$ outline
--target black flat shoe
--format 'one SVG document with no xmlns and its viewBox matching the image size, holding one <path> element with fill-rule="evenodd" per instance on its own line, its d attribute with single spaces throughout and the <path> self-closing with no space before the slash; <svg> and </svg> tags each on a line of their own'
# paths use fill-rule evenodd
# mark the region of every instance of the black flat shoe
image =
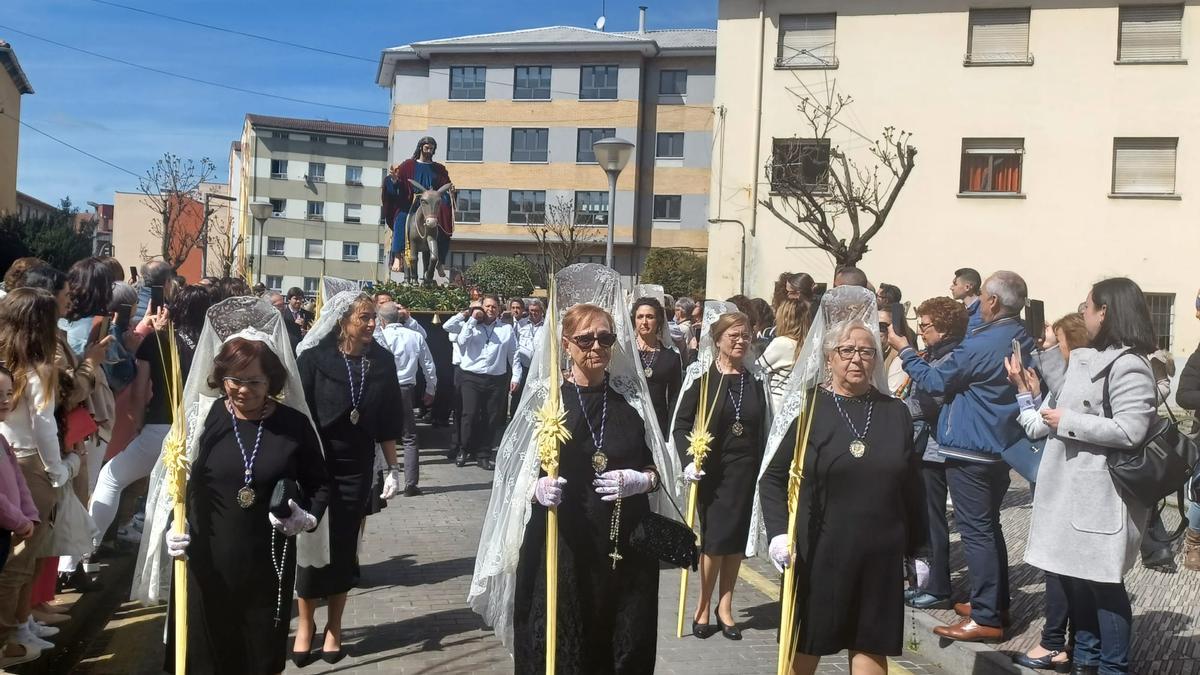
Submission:
<svg viewBox="0 0 1200 675">
<path fill-rule="evenodd" d="M 700 639 L 706 639 L 712 636 L 718 630 L 710 624 L 701 624 L 694 620 L 693 619 L 692 628 L 692 632 L 694 636 Z"/>
<path fill-rule="evenodd" d="M 304 652 L 300 652 L 292 650 L 290 655 L 290 659 L 295 666 L 299 668 L 303 668 L 313 663 L 317 657 L 312 648 L 312 644 L 315 639 L 315 627 L 310 638 L 310 647 L 308 651 Z"/>
<path fill-rule="evenodd" d="M 493 471 L 495 467 L 490 457 L 483 457 L 478 460 L 478 466 L 483 469 L 487 471 Z"/>
<path fill-rule="evenodd" d="M 1071 669 L 1071 661 L 1053 662 L 1054 657 L 1062 653 L 1058 651 L 1053 651 L 1042 657 L 1033 658 L 1024 653 L 1018 655 L 1014 658 L 1014 662 L 1019 665 L 1028 668 L 1036 670 L 1052 670 L 1063 673 L 1069 673 Z"/>
<path fill-rule="evenodd" d="M 464 467 L 467 460 L 466 453 L 460 450 L 455 457 L 455 465 L 460 468 Z"/>
<path fill-rule="evenodd" d="M 1099 666 L 1089 666 L 1075 665 L 1070 671 L 1071 675 L 1098 675 L 1099 670 Z"/>
<path fill-rule="evenodd" d="M 742 639 L 742 634 L 735 624 L 731 624 L 727 625 L 722 622 L 718 615 L 717 618 L 717 624 L 723 636 L 728 639 L 737 641 Z"/>
</svg>

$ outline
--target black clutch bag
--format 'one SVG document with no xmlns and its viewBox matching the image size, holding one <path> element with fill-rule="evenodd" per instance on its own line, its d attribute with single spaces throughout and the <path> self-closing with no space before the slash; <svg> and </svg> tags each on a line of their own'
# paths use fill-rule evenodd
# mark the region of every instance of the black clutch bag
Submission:
<svg viewBox="0 0 1200 675">
<path fill-rule="evenodd" d="M 698 570 L 699 553 L 694 532 L 685 524 L 652 512 L 647 512 L 630 535 L 630 545 L 643 554 L 657 559 L 674 567 Z"/>
<path fill-rule="evenodd" d="M 295 500 L 299 505 L 301 497 L 297 483 L 293 480 L 284 477 L 278 481 L 273 489 L 269 505 L 269 511 L 279 519 L 285 519 L 291 515 L 289 500 Z"/>
</svg>

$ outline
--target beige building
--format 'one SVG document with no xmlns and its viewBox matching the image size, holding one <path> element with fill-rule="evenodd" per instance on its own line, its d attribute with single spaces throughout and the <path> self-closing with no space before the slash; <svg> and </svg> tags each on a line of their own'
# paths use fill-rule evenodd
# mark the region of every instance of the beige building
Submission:
<svg viewBox="0 0 1200 675">
<path fill-rule="evenodd" d="M 736 291 L 744 273 L 747 293 L 769 297 L 773 280 L 783 271 L 808 271 L 821 281 L 831 279 L 831 260 L 756 202 L 773 197 L 764 169 L 776 142 L 807 142 L 797 96 L 825 97 L 832 88 L 856 101 L 827 137 L 829 143 L 861 159 L 867 142 L 888 125 L 912 132 L 918 163 L 893 212 L 861 264 L 874 282 L 896 283 L 913 302 L 945 294 L 955 268 L 1012 269 L 1026 277 L 1032 297 L 1044 299 L 1050 320 L 1076 309 L 1092 282 L 1108 276 L 1129 275 L 1146 290 L 1162 343 L 1180 357 L 1195 349 L 1200 333 L 1191 305 L 1200 281 L 1194 264 L 1200 252 L 1200 194 L 1193 193 L 1200 167 L 1200 3 L 948 0 L 944 2 L 804 0 L 719 0 L 716 105 L 728 110 L 714 142 L 712 217 L 742 220 L 747 230 L 745 269 L 731 263 L 743 239 L 737 224 L 714 225 L 710 232 L 709 257 L 709 295 L 722 298 Z"/>
<path fill-rule="evenodd" d="M 17 167 L 20 130 L 21 95 L 35 93 L 10 44 L 0 38 L 0 66 L 4 70 L 0 77 L 0 214 L 17 210 Z"/>
<path fill-rule="evenodd" d="M 112 206 L 104 205 L 111 213 L 110 229 L 112 255 L 127 265 L 139 265 L 150 259 L 162 259 L 162 237 L 153 233 L 160 216 L 142 192 L 115 192 Z M 199 187 L 200 199 L 179 212 L 179 232 L 186 232 L 202 241 L 198 234 L 201 227 L 204 197 L 210 194 L 218 197 L 210 199 L 210 236 L 214 238 L 225 230 L 224 223 L 231 219 L 229 203 L 219 198 L 229 193 L 229 185 L 224 183 L 201 183 Z M 193 284 L 203 275 L 202 265 L 207 256 L 209 274 L 219 276 L 221 248 L 211 244 L 206 257 L 203 245 L 198 244 L 189 253 L 177 271 Z"/>
<path fill-rule="evenodd" d="M 438 141 L 437 161 L 444 162 L 457 191 L 456 227 L 449 264 L 461 270 L 482 256 L 520 254 L 533 259 L 541 254 L 527 226 L 543 224 L 559 203 L 574 204 L 573 224 L 603 228 L 584 262 L 604 262 L 604 237 L 611 218 L 614 231 L 614 267 L 625 275 L 635 274 L 650 247 L 707 248 L 708 191 L 712 141 L 715 32 L 711 30 L 645 30 L 640 31 L 611 33 L 563 25 L 418 42 L 382 51 L 376 83 L 391 90 L 390 161 L 394 164 L 411 157 L 418 139 L 429 135 Z M 608 180 L 592 152 L 592 142 L 611 136 L 634 142 L 633 157 L 620 175 L 614 205 L 609 204 Z"/>
</svg>

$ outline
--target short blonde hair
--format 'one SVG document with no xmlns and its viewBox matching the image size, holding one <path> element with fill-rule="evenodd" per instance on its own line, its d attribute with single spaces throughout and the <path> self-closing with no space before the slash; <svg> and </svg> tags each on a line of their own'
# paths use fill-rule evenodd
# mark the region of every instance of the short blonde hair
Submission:
<svg viewBox="0 0 1200 675">
<path fill-rule="evenodd" d="M 615 323 L 610 313 L 597 305 L 586 303 L 580 303 L 569 308 L 564 315 L 562 320 L 563 336 L 567 338 L 572 337 L 576 327 L 598 317 L 602 317 L 607 321 L 610 330 L 615 331 Z"/>
<path fill-rule="evenodd" d="M 741 323 L 748 329 L 752 328 L 752 323 L 747 315 L 739 311 L 734 311 L 720 315 L 716 321 L 710 326 L 710 334 L 714 342 L 718 342 L 723 334 L 730 328 Z"/>
</svg>

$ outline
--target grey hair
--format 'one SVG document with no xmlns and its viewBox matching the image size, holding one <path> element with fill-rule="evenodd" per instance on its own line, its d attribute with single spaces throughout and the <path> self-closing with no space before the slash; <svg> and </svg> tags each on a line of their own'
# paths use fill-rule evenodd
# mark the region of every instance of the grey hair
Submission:
<svg viewBox="0 0 1200 675">
<path fill-rule="evenodd" d="M 116 308 L 122 305 L 131 305 L 136 306 L 138 299 L 137 291 L 129 284 L 125 282 L 115 282 L 112 287 L 112 299 L 109 306 L 109 311 L 116 311 Z"/>
<path fill-rule="evenodd" d="M 141 266 L 140 273 L 141 282 L 143 286 L 149 286 L 164 285 L 166 281 L 172 276 L 172 270 L 170 265 L 161 260 L 149 260 Z"/>
<path fill-rule="evenodd" d="M 695 301 L 689 297 L 684 296 L 675 300 L 674 305 L 675 309 L 682 312 L 685 316 L 690 317 L 696 305 Z"/>
<path fill-rule="evenodd" d="M 831 352 L 855 329 L 861 329 L 866 331 L 873 336 L 877 335 L 876 330 L 867 325 L 864 321 L 857 319 L 853 319 L 836 323 L 830 326 L 824 336 L 822 347 L 823 354 L 828 358 Z"/>
<path fill-rule="evenodd" d="M 523 309 L 527 309 L 527 303 L 523 298 L 519 297 L 513 297 L 508 299 L 508 304 L 510 305 L 514 302 L 519 303 Z"/>
<path fill-rule="evenodd" d="M 387 324 L 400 323 L 400 313 L 399 308 L 395 302 L 385 302 L 378 306 L 377 311 L 377 318 L 382 322 Z"/>
<path fill-rule="evenodd" d="M 1008 315 L 1015 315 L 1020 313 L 1026 305 L 1028 291 L 1026 283 L 1022 277 L 1014 272 L 1001 270 L 995 272 L 984 281 L 983 288 L 987 293 L 995 297 L 1003 308 L 1008 311 Z"/>
<path fill-rule="evenodd" d="M 540 299 L 534 298 L 529 300 L 527 304 L 527 309 L 531 308 L 535 306 L 539 308 L 544 312 L 545 310 L 545 304 Z"/>
</svg>

